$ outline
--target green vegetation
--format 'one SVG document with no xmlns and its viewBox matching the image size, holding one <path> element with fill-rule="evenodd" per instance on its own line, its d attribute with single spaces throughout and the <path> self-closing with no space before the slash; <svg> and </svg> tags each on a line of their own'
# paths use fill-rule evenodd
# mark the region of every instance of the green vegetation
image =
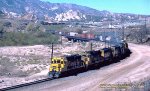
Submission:
<svg viewBox="0 0 150 91">
<path fill-rule="evenodd" d="M 17 46 L 22 45 L 29 45 L 44 44 L 51 44 L 52 42 L 54 43 L 58 43 L 58 37 L 54 35 L 44 32 L 40 32 L 36 31 L 38 32 L 24 32 L 26 33 L 20 32 L 5 32 L 1 38 L 0 36 L 0 46 L 14 46 L 19 45 Z"/>
</svg>

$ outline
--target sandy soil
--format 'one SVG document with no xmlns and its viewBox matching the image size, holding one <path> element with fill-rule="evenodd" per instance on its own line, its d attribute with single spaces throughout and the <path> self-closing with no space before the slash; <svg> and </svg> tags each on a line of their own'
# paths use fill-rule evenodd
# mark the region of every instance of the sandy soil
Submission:
<svg viewBox="0 0 150 91">
<path fill-rule="evenodd" d="M 118 63 L 115 63 L 108 66 L 103 67 L 97 70 L 94 70 L 78 74 L 77 76 L 72 76 L 58 79 L 51 81 L 33 85 L 31 86 L 21 88 L 13 90 L 11 91 L 28 91 L 32 90 L 41 91 L 102 91 L 105 89 L 101 88 L 102 84 L 111 84 L 124 83 L 124 82 L 128 83 L 135 82 L 139 82 L 144 79 L 150 77 L 150 47 L 148 46 L 132 44 L 129 44 L 129 46 L 132 52 L 133 52 L 130 57 L 127 58 Z M 115 91 L 117 90 L 112 90 Z"/>
</svg>

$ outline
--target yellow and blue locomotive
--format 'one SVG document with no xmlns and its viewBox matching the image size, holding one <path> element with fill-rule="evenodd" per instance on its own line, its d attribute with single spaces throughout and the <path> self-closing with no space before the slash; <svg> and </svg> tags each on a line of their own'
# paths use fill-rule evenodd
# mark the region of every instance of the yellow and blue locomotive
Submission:
<svg viewBox="0 0 150 91">
<path fill-rule="evenodd" d="M 56 77 L 56 78 L 61 76 L 71 74 L 78 73 L 78 72 L 83 70 L 85 68 L 85 64 L 81 59 L 81 55 L 78 54 L 72 55 L 55 58 L 52 58 L 52 60 L 49 70 L 49 77 Z"/>
</svg>

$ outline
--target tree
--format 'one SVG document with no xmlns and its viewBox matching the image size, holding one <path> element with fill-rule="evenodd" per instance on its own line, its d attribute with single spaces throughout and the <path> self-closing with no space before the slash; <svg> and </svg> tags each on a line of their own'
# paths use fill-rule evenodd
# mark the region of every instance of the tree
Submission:
<svg viewBox="0 0 150 91">
<path fill-rule="evenodd" d="M 0 38 L 3 38 L 4 33 L 4 29 L 1 25 L 0 27 Z"/>
<path fill-rule="evenodd" d="M 40 25 L 37 25 L 32 22 L 31 22 L 27 25 L 26 30 L 29 31 L 40 31 Z"/>
</svg>

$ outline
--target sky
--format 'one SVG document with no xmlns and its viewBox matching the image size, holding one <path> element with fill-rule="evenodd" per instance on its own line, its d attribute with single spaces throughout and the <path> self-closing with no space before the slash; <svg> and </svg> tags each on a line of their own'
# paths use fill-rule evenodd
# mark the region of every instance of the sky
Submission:
<svg viewBox="0 0 150 91">
<path fill-rule="evenodd" d="M 68 3 L 80 5 L 85 6 L 96 9 L 102 11 L 102 10 L 106 10 L 114 13 L 130 13 L 137 14 L 150 15 L 150 0 L 41 0 L 43 1 L 47 1 L 53 3 Z"/>
</svg>

